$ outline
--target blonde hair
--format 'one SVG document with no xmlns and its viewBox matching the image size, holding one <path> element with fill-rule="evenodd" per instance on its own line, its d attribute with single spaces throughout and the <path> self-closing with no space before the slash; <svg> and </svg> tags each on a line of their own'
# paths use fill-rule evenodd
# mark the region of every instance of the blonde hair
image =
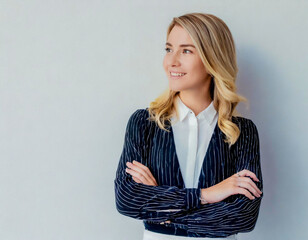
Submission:
<svg viewBox="0 0 308 240">
<path fill-rule="evenodd" d="M 234 41 L 231 32 L 225 23 L 219 18 L 211 14 L 197 13 L 190 13 L 178 17 L 174 17 L 167 30 L 167 39 L 173 27 L 176 25 L 183 27 L 189 34 L 207 71 L 212 77 L 210 89 L 211 96 L 213 100 L 213 104 L 218 114 L 218 126 L 227 138 L 223 140 L 228 143 L 230 148 L 236 142 L 240 134 L 240 130 L 236 124 L 232 122 L 232 116 L 239 115 L 235 108 L 240 101 L 248 102 L 246 98 L 241 96 L 236 93 L 237 89 L 235 83 L 238 71 Z M 160 128 L 169 132 L 165 127 L 165 121 L 171 123 L 171 119 L 174 109 L 178 116 L 178 113 L 174 104 L 174 99 L 179 93 L 168 88 L 158 97 L 151 103 L 148 109 L 150 115 L 149 120 L 155 121 Z"/>
</svg>

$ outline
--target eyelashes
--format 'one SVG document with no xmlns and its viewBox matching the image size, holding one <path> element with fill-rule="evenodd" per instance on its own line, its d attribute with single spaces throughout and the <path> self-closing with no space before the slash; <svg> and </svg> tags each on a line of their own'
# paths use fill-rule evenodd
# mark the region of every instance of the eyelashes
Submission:
<svg viewBox="0 0 308 240">
<path fill-rule="evenodd" d="M 192 51 L 187 49 L 183 49 L 184 52 L 187 51 L 190 53 L 194 53 Z M 165 48 L 165 51 L 168 52 L 168 50 L 172 50 L 169 48 Z"/>
</svg>

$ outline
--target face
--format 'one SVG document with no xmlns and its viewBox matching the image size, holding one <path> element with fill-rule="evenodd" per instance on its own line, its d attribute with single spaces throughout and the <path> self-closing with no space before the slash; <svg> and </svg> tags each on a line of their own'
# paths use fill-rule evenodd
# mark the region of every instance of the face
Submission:
<svg viewBox="0 0 308 240">
<path fill-rule="evenodd" d="M 175 25 L 171 31 L 168 37 L 166 45 L 166 54 L 163 61 L 163 66 L 169 80 L 169 89 L 176 91 L 193 90 L 193 91 L 202 89 L 206 86 L 208 86 L 209 76 L 197 51 L 189 35 L 185 29 L 179 26 Z"/>
</svg>

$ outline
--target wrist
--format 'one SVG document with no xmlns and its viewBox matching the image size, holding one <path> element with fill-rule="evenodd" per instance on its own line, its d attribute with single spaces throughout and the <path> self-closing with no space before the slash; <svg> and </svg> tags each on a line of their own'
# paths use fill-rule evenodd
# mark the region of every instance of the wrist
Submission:
<svg viewBox="0 0 308 240">
<path fill-rule="evenodd" d="M 205 190 L 207 189 L 201 189 L 201 191 L 200 198 L 199 198 L 201 202 L 202 205 L 210 203 L 206 200 L 206 195 Z"/>
</svg>

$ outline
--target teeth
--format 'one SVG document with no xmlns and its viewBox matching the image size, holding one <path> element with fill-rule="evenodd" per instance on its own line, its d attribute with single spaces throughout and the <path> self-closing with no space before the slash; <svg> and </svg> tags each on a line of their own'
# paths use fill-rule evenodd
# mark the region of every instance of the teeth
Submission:
<svg viewBox="0 0 308 240">
<path fill-rule="evenodd" d="M 171 72 L 171 76 L 184 76 L 186 74 L 184 73 L 175 73 Z"/>
</svg>

